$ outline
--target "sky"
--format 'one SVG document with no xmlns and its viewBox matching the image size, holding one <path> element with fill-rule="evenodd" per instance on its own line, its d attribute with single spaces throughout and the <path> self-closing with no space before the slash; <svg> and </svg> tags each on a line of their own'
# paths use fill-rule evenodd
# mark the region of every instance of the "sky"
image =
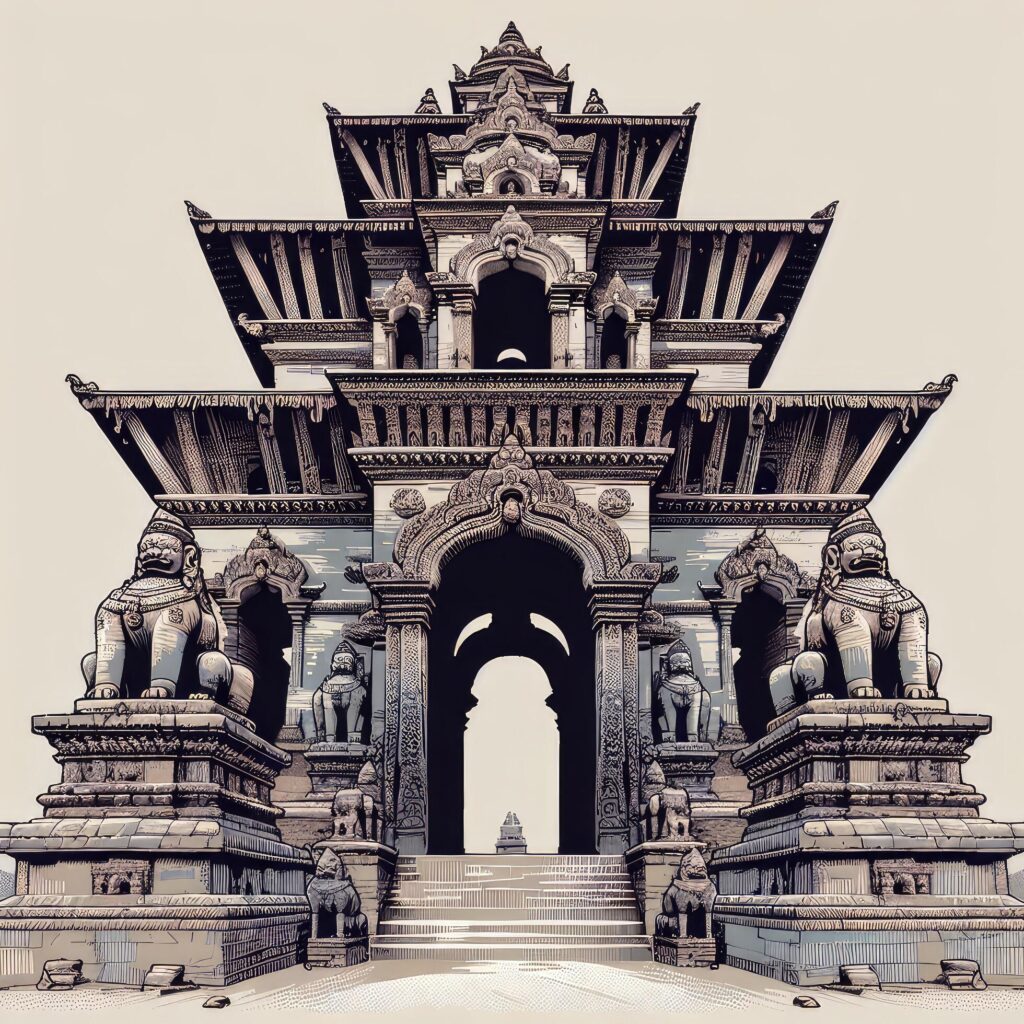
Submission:
<svg viewBox="0 0 1024 1024">
<path fill-rule="evenodd" d="M 452 61 L 468 68 L 484 43 L 492 46 L 512 12 L 529 45 L 540 43 L 554 67 L 570 61 L 578 106 L 595 85 L 613 113 L 676 113 L 701 100 L 681 211 L 686 218 L 803 217 L 839 198 L 837 220 L 767 385 L 776 388 L 917 388 L 955 371 L 960 382 L 871 507 L 887 538 L 893 572 L 924 600 L 945 671 L 939 688 L 955 710 L 994 714 L 993 733 L 978 744 L 966 778 L 990 796 L 987 814 L 1024 820 L 1018 773 L 1023 698 L 1019 659 L 1021 472 L 1019 445 L 1021 242 L 1019 105 L 1023 4 L 882 2 L 630 3 L 464 5 L 449 19 L 438 4 L 176 2 L 0 4 L 5 53 L 0 61 L 3 348 L 2 444 L 5 692 L 0 739 L 7 769 L 0 778 L 0 819 L 16 820 L 39 813 L 34 796 L 59 776 L 44 742 L 28 732 L 31 714 L 69 709 L 83 688 L 77 662 L 90 645 L 94 606 L 130 572 L 134 543 L 151 509 L 147 497 L 62 382 L 69 371 L 109 388 L 243 388 L 257 385 L 188 225 L 185 197 L 218 216 L 324 218 L 344 213 L 321 101 L 353 114 L 412 111 L 428 85 L 446 105 Z M 479 835 L 497 834 L 487 808 Z"/>
</svg>

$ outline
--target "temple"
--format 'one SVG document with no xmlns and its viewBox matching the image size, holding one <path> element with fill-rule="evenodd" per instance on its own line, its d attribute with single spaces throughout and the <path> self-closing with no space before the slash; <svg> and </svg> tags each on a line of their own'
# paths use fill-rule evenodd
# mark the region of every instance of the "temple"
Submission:
<svg viewBox="0 0 1024 1024">
<path fill-rule="evenodd" d="M 595 88 L 573 112 L 574 84 L 512 25 L 450 82 L 450 114 L 428 88 L 411 114 L 325 113 L 347 218 L 310 220 L 227 219 L 186 203 L 196 239 L 254 375 L 242 391 L 113 391 L 70 374 L 71 391 L 155 503 L 130 579 L 103 602 L 75 711 L 36 718 L 33 729 L 54 744 L 63 780 L 42 797 L 44 817 L 0 829 L 0 846 L 18 860 L 18 894 L 0 905 L 15 980 L 37 979 L 46 958 L 79 956 L 89 977 L 138 984 L 153 961 L 183 962 L 187 979 L 220 985 L 305 959 L 342 966 L 369 957 L 656 959 L 672 964 L 725 962 L 798 984 L 835 983 L 849 965 L 866 965 L 883 983 L 931 981 L 968 959 L 992 982 L 1024 976 L 1024 906 L 1007 894 L 1006 858 L 1024 846 L 1024 829 L 980 818 L 981 796 L 959 776 L 967 745 L 989 728 L 985 716 L 952 714 L 939 694 L 923 604 L 893 579 L 868 505 L 953 388 L 954 376 L 907 391 L 779 391 L 769 376 L 826 243 L 838 204 L 807 202 L 808 216 L 683 221 L 677 215 L 698 114 L 612 115 Z M 464 849 L 465 735 L 476 674 L 495 657 L 532 658 L 545 672 L 558 728 L 558 849 L 527 853 L 502 830 L 498 856 Z M 555 909 L 536 913 L 492 899 L 498 879 L 546 887 Z M 452 890 L 427 928 L 424 891 Z"/>
</svg>

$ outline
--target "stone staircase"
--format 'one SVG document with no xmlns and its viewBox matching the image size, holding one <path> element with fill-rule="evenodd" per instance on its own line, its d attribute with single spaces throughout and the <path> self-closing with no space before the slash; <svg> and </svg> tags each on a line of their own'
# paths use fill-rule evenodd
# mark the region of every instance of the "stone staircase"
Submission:
<svg viewBox="0 0 1024 1024">
<path fill-rule="evenodd" d="M 651 948 L 622 856 L 535 855 L 400 856 L 391 896 L 382 909 L 376 936 L 371 936 L 371 957 L 381 959 L 506 960 L 539 961 L 565 960 L 600 961 L 651 960 Z"/>
</svg>

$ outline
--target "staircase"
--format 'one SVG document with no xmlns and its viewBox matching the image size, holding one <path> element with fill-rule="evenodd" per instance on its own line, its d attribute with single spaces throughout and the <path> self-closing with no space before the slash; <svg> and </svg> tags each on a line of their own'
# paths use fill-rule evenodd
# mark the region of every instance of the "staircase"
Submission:
<svg viewBox="0 0 1024 1024">
<path fill-rule="evenodd" d="M 381 959 L 506 960 L 535 961 L 569 960 L 596 961 L 651 960 L 651 949 L 622 856 L 496 855 L 399 857 L 392 893 L 381 912 L 377 934 L 371 937 L 371 957 Z"/>
</svg>

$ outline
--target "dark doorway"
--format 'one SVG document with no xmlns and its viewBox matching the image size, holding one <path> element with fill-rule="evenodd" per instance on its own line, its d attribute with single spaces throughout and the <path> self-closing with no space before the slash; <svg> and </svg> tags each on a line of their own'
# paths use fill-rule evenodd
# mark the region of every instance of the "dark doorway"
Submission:
<svg viewBox="0 0 1024 1024">
<path fill-rule="evenodd" d="M 483 369 L 550 369 L 550 316 L 548 312 L 543 280 L 511 264 L 507 268 L 481 279 L 474 317 L 474 366 Z"/>
<path fill-rule="evenodd" d="M 741 649 L 734 670 L 738 716 L 748 740 L 753 741 L 765 734 L 767 723 L 776 716 L 769 688 L 769 676 L 773 668 L 785 662 L 787 653 L 785 604 L 772 588 L 759 583 L 745 591 L 734 615 L 732 633 L 733 644 Z"/>
<path fill-rule="evenodd" d="M 254 679 L 253 701 L 249 716 L 253 720 L 258 735 L 273 741 L 284 723 L 291 668 L 284 656 L 284 651 L 292 648 L 292 623 L 278 589 L 260 581 L 243 592 L 239 606 L 232 658 L 252 671 Z"/>
<path fill-rule="evenodd" d="M 523 657 L 538 663 L 552 687 L 547 703 L 555 713 L 558 732 L 558 853 L 588 854 L 596 851 L 595 795 L 597 722 L 594 682 L 594 640 L 578 564 L 571 556 L 541 541 L 511 534 L 476 544 L 457 554 L 443 570 L 430 632 L 427 731 L 429 806 L 428 850 L 432 854 L 464 853 L 463 805 L 467 715 L 476 702 L 471 689 L 482 666 L 499 657 Z M 530 736 L 517 736 L 493 752 L 495 757 L 521 759 L 530 757 Z M 455 645 L 467 624 L 489 613 L 490 624 L 464 639 L 456 654 Z M 563 638 L 536 624 L 540 616 L 554 624 Z"/>
<path fill-rule="evenodd" d="M 621 369 L 627 366 L 626 320 L 618 313 L 612 312 L 603 322 L 601 337 L 600 368 L 605 369 Z"/>
<path fill-rule="evenodd" d="M 396 365 L 398 369 L 415 369 L 422 368 L 424 364 L 422 335 L 418 324 L 414 316 L 408 312 L 396 322 Z"/>
</svg>

